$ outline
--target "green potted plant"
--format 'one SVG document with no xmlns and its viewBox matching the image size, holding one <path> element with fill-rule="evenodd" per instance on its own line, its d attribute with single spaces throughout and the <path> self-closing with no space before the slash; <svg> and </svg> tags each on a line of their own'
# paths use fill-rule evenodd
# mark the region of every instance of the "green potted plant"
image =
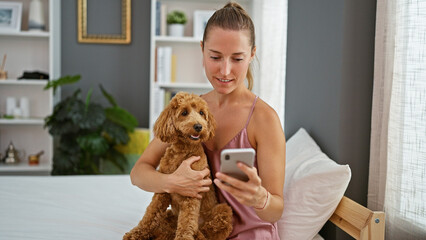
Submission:
<svg viewBox="0 0 426 240">
<path fill-rule="evenodd" d="M 50 134 L 54 137 L 55 144 L 53 160 L 53 175 L 86 174 L 97 174 L 101 173 L 101 166 L 103 163 L 110 162 L 123 172 L 127 162 L 125 156 L 115 149 L 118 145 L 125 144 L 129 141 L 128 133 L 133 131 L 138 124 L 136 118 L 126 110 L 118 106 L 114 98 L 100 85 L 100 90 L 111 106 L 105 107 L 99 104 L 91 102 L 92 89 L 90 89 L 84 101 L 81 96 L 81 89 L 75 90 L 73 94 L 57 103 L 54 108 L 53 113 L 45 118 L 45 125 L 48 129 Z M 53 88 L 54 92 L 61 85 L 74 83 L 80 81 L 80 75 L 74 76 L 66 76 L 50 82 L 46 85 L 45 89 Z"/>
<path fill-rule="evenodd" d="M 187 21 L 187 19 L 186 15 L 183 11 L 175 10 L 167 14 L 167 18 L 168 30 L 169 36 L 182 37 L 183 37 L 184 33 L 184 25 Z"/>
</svg>

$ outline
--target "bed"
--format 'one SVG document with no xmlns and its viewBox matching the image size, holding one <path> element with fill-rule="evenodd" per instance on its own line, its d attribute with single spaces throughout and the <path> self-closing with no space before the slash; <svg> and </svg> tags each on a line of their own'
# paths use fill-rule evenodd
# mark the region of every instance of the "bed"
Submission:
<svg viewBox="0 0 426 240">
<path fill-rule="evenodd" d="M 152 194 L 141 190 L 131 184 L 129 175 L 99 175 L 95 176 L 0 176 L 0 239 L 41 239 L 45 240 L 54 239 L 121 239 L 123 235 L 138 223 L 151 200 Z M 306 132 L 302 128 L 287 143 L 286 179 L 284 189 L 285 210 L 282 217 L 278 222 L 278 228 L 281 238 L 286 240 L 323 239 L 317 234 L 328 219 L 356 239 L 370 239 L 379 240 L 384 239 L 384 231 L 385 221 L 383 212 L 374 212 L 343 196 L 350 179 L 349 167 L 345 165 L 340 165 L 329 159 L 319 148 Z"/>
<path fill-rule="evenodd" d="M 129 175 L 108 175 L 106 176 L 66 176 L 36 177 L 14 176 L 0 177 L 0 239 L 42 239 L 46 240 L 53 239 L 121 239 L 124 234 L 138 223 L 151 199 L 152 193 L 142 191 L 131 185 Z M 383 214 L 371 211 L 344 197 L 331 218 L 331 221 L 357 239 L 383 239 L 384 225 Z M 376 224 L 374 219 L 380 219 L 380 223 Z M 318 234 L 314 239 L 322 239 Z"/>
</svg>

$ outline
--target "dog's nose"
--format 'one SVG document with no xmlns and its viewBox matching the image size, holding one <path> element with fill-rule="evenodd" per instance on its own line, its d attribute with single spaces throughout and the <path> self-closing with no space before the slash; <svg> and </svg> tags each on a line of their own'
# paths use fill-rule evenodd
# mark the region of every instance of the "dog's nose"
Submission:
<svg viewBox="0 0 426 240">
<path fill-rule="evenodd" d="M 198 132 L 200 132 L 202 129 L 202 125 L 200 124 L 196 124 L 192 127 Z"/>
</svg>

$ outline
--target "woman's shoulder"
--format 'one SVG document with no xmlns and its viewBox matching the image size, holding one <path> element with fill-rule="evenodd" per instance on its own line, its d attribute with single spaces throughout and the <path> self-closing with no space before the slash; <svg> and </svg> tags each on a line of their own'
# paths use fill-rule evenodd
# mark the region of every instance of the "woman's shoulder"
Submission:
<svg viewBox="0 0 426 240">
<path fill-rule="evenodd" d="M 259 98 L 257 102 L 253 112 L 251 121 L 252 125 L 251 128 L 254 129 L 262 129 L 261 133 L 262 132 L 266 133 L 272 131 L 272 132 L 282 128 L 281 126 L 281 122 L 276 112 L 271 106 L 261 99 Z"/>
<path fill-rule="evenodd" d="M 272 107 L 259 97 L 256 103 L 256 105 L 253 114 L 253 118 L 260 121 L 265 122 L 276 121 L 277 119 L 279 123 L 279 118 L 277 113 L 276 112 Z"/>
<path fill-rule="evenodd" d="M 254 109 L 248 128 L 248 132 L 252 134 L 251 135 L 252 142 L 255 142 L 257 147 L 258 147 L 262 141 L 264 145 L 271 146 L 275 143 L 281 142 L 281 140 L 283 133 L 281 122 L 276 112 L 271 106 L 261 99 L 259 98 Z"/>
</svg>

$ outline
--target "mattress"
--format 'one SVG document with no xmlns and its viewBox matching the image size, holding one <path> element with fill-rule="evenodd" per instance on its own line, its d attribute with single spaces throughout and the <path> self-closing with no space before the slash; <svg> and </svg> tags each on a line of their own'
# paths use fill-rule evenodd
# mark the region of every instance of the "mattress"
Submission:
<svg viewBox="0 0 426 240">
<path fill-rule="evenodd" d="M 138 224 L 142 218 L 146 208 L 150 202 L 153 194 L 143 191 L 132 185 L 128 175 L 99 175 L 95 176 L 8 176 L 0 177 L 0 239 L 19 239 L 68 240 L 121 239 L 124 234 Z M 322 239 L 318 234 L 314 240 Z"/>
<path fill-rule="evenodd" d="M 131 184 L 129 175 L 119 175 L 117 176 L 94 176 L 28 177 L 0 177 L 0 239 L 42 239 L 46 240 L 55 239 L 122 239 L 123 235 L 138 223 L 151 200 L 152 194 L 141 190 Z"/>
</svg>

